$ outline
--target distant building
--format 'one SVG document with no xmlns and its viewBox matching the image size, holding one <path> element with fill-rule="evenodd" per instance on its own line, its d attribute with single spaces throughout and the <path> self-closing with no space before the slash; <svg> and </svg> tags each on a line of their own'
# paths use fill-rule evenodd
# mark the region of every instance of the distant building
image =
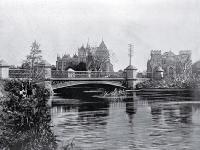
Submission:
<svg viewBox="0 0 200 150">
<path fill-rule="evenodd" d="M 103 64 L 101 70 L 104 71 L 111 71 L 112 73 L 113 69 L 113 66 L 110 61 L 110 55 L 106 45 L 105 44 L 103 40 L 102 39 L 101 45 L 100 43 L 99 47 L 97 47 L 95 52 L 94 54 L 97 58 L 98 56 L 98 59 L 102 61 Z"/>
<path fill-rule="evenodd" d="M 102 41 L 98 47 L 92 47 L 87 43 L 86 47 L 85 48 L 83 44 L 79 49 L 78 47 L 78 57 L 76 54 L 72 57 L 69 56 L 71 55 L 65 55 L 61 57 L 58 56 L 57 58 L 56 65 L 56 69 L 59 70 L 66 70 L 70 67 L 74 68 L 73 67 L 74 65 L 78 65 L 81 62 L 86 63 L 86 67 L 88 70 L 91 69 L 92 63 L 94 63 L 94 59 L 97 58 L 98 58 L 98 60 L 102 62 L 102 64 L 100 70 L 103 71 L 113 71 L 113 66 L 110 61 L 110 56 L 109 51 L 103 40 Z"/>
<path fill-rule="evenodd" d="M 192 73 L 192 64 L 191 55 L 191 51 L 189 50 L 180 51 L 178 55 L 176 55 L 172 52 L 171 51 L 163 53 L 162 55 L 161 50 L 152 50 L 151 53 L 151 58 L 148 60 L 147 65 L 147 77 L 152 78 L 156 78 L 157 75 L 156 74 L 161 71 L 163 72 L 163 77 L 167 76 L 170 77 L 175 77 L 176 75 L 183 74 L 188 74 Z"/>
<path fill-rule="evenodd" d="M 67 54 L 63 55 L 62 57 L 58 56 L 57 57 L 56 66 L 56 70 L 67 70 L 68 68 L 72 68 L 77 65 L 78 65 L 79 62 L 78 57 L 75 53 L 72 58 L 69 54 L 65 55 Z"/>
<path fill-rule="evenodd" d="M 81 47 L 81 48 L 78 49 L 78 61 L 79 63 L 82 62 L 86 63 L 86 59 L 87 55 L 88 51 L 87 53 L 86 47 L 85 49 L 83 44 Z"/>
</svg>

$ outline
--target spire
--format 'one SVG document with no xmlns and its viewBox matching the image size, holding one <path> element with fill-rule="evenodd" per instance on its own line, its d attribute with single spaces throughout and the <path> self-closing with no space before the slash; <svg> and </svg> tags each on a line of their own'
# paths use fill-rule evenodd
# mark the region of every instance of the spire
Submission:
<svg viewBox="0 0 200 150">
<path fill-rule="evenodd" d="M 84 49 L 84 45 L 83 43 L 80 49 Z"/>
<path fill-rule="evenodd" d="M 86 48 L 89 49 L 90 49 L 89 41 L 89 37 L 87 43 Z"/>
<path fill-rule="evenodd" d="M 99 48 L 103 50 L 107 50 L 107 47 L 104 42 L 102 38 L 102 41 L 100 45 L 99 44 Z"/>
</svg>

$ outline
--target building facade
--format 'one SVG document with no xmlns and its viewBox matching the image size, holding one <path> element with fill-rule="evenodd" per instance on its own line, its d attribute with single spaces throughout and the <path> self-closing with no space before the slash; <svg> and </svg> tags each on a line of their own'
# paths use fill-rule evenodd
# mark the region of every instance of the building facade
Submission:
<svg viewBox="0 0 200 150">
<path fill-rule="evenodd" d="M 72 68 L 74 66 L 78 65 L 79 61 L 78 57 L 75 53 L 72 57 L 68 54 L 64 54 L 66 55 L 61 56 L 63 57 L 57 56 L 56 66 L 56 70 L 60 70 L 64 71 L 62 70 L 67 70 L 68 68 Z"/>
<path fill-rule="evenodd" d="M 56 70 L 66 70 L 70 67 L 75 66 L 82 62 L 86 64 L 86 66 L 87 70 L 106 71 L 114 72 L 113 71 L 113 66 L 110 61 L 110 56 L 109 51 L 103 40 L 102 41 L 99 46 L 95 47 L 91 47 L 87 42 L 87 44 L 85 48 L 83 44 L 79 49 L 78 47 L 78 55 L 75 54 L 72 58 L 69 54 L 67 56 L 66 53 L 63 57 L 57 56 L 56 66 Z M 99 68 L 95 67 L 99 62 Z"/>
<path fill-rule="evenodd" d="M 157 74 L 157 72 L 163 72 L 163 77 L 176 77 L 177 75 L 184 74 L 188 74 L 192 73 L 192 67 L 191 52 L 190 50 L 186 50 L 180 51 L 178 55 L 176 55 L 172 52 L 170 51 L 162 54 L 161 50 L 152 50 L 151 53 L 151 58 L 148 60 L 147 65 L 147 77 L 150 78 L 156 78 Z"/>
</svg>

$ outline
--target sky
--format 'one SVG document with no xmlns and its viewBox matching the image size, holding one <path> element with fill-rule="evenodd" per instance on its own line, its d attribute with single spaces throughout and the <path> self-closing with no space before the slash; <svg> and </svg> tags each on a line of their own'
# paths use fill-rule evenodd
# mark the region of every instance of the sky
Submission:
<svg viewBox="0 0 200 150">
<path fill-rule="evenodd" d="M 0 58 L 5 60 L 11 65 L 20 65 L 29 53 L 31 44 L 35 40 L 40 43 L 43 56 L 50 64 L 55 65 L 57 54 L 76 54 L 77 50 L 82 44 L 86 45 L 89 40 L 90 46 L 98 46 L 103 39 L 109 50 L 111 55 L 111 59 L 115 70 L 123 69 L 129 65 L 128 48 L 128 44 L 132 43 L 134 46 L 132 63 L 141 71 L 145 70 L 147 61 L 150 57 L 151 50 L 162 50 L 163 53 L 170 50 L 177 54 L 181 50 L 191 50 L 193 62 L 200 60 L 200 0 L 0 0 Z"/>
</svg>

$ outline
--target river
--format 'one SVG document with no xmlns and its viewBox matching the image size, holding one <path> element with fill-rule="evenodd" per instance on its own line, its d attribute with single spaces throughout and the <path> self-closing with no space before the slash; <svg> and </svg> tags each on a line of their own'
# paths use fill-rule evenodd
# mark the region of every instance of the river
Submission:
<svg viewBox="0 0 200 150">
<path fill-rule="evenodd" d="M 198 97 L 187 93 L 165 92 L 153 92 L 139 93 L 133 92 L 131 96 L 122 100 L 118 100 L 114 99 L 85 97 L 73 99 L 60 96 L 55 96 L 51 97 L 52 106 L 51 107 L 51 118 L 53 126 L 52 129 L 57 139 L 59 147 L 73 140 L 76 149 L 91 150 L 145 150 L 149 149 L 156 150 L 161 150 L 172 149 L 181 150 L 185 149 L 190 150 L 198 150 L 200 147 L 200 102 Z"/>
</svg>

